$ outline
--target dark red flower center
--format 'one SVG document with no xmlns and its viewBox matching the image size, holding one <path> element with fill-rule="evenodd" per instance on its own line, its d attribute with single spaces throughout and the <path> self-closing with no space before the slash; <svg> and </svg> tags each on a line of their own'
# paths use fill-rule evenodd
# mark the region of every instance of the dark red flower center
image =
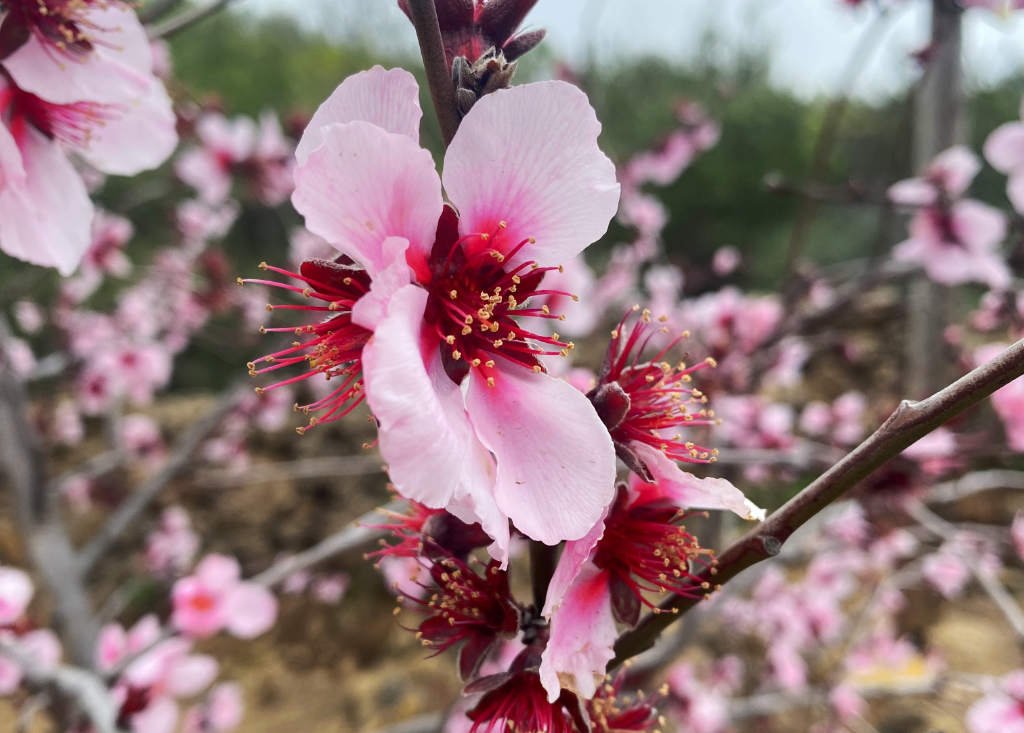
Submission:
<svg viewBox="0 0 1024 733">
<path fill-rule="evenodd" d="M 91 8 L 103 7 L 112 4 L 112 0 L 5 0 L 4 4 L 9 14 L 4 24 L 35 35 L 47 49 L 54 49 L 66 57 L 89 52 L 94 47 L 90 38 L 90 31 L 99 29 L 87 17 L 86 11 Z M 5 32 L 14 33 L 4 28 Z"/>
<path fill-rule="evenodd" d="M 420 281 L 430 292 L 424 319 L 441 340 L 446 368 L 452 379 L 459 382 L 469 369 L 475 369 L 492 385 L 498 358 L 538 371 L 544 371 L 539 356 L 564 355 L 574 346 L 571 342 L 563 342 L 557 332 L 547 333 L 542 329 L 532 330 L 523 323 L 523 319 L 560 320 L 541 299 L 551 296 L 575 297 L 563 291 L 543 288 L 542 282 L 546 273 L 560 268 L 538 266 L 535 261 L 518 256 L 535 242 L 531 237 L 517 242 L 508 241 L 506 224 L 500 221 L 494 231 L 459 236 L 457 215 L 451 207 L 445 206 L 438 225 L 437 234 L 429 261 L 416 270 Z"/>
<path fill-rule="evenodd" d="M 89 102 L 77 102 L 69 104 L 53 104 L 17 87 L 7 79 L 0 68 L 0 118 L 10 130 L 16 141 L 21 142 L 25 133 L 26 126 L 30 125 L 47 137 L 75 146 L 86 146 L 93 131 L 117 116 L 116 106 Z"/>
</svg>

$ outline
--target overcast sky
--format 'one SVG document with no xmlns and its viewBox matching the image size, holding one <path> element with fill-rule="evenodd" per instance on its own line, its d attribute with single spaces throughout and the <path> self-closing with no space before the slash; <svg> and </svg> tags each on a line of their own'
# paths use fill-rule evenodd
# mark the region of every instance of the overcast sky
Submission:
<svg viewBox="0 0 1024 733">
<path fill-rule="evenodd" d="M 728 55 L 743 47 L 769 49 L 773 80 L 807 97 L 836 89 L 855 48 L 877 14 L 871 6 L 851 10 L 837 0 L 540 0 L 527 19 L 527 27 L 545 27 L 549 33 L 548 45 L 572 61 L 594 51 L 613 56 L 657 52 L 680 58 L 693 58 L 709 31 L 720 41 L 720 53 Z M 883 42 L 877 45 L 857 83 L 856 92 L 871 99 L 901 89 L 914 77 L 915 69 L 907 54 L 925 45 L 927 32 L 926 1 L 904 0 L 887 25 Z M 401 15 L 393 0 L 244 0 L 243 5 L 261 12 L 274 10 L 292 13 L 311 26 L 353 28 L 392 44 L 412 43 L 412 36 L 402 32 Z M 982 10 L 968 12 L 965 27 L 965 69 L 969 83 L 982 84 L 994 82 L 1024 67 L 1024 11 L 1008 20 Z"/>
</svg>

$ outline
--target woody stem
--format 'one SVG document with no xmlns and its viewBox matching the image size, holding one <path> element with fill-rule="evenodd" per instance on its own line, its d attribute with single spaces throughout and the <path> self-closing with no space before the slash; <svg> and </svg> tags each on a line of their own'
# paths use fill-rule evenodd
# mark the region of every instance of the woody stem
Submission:
<svg viewBox="0 0 1024 733">
<path fill-rule="evenodd" d="M 439 122 L 445 147 L 451 142 L 458 127 L 460 119 L 457 110 L 454 83 L 447 63 L 434 0 L 409 0 L 408 5 L 411 18 L 415 28 L 434 109 Z"/>
</svg>

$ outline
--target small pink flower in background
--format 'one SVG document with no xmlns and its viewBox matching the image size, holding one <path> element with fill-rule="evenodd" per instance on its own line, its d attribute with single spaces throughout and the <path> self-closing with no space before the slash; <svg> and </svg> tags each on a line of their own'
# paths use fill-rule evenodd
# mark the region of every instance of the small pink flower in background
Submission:
<svg viewBox="0 0 1024 733">
<path fill-rule="evenodd" d="M 928 555 L 922 563 L 922 574 L 927 581 L 947 599 L 959 597 L 971 576 L 970 570 L 954 548 L 942 547 L 938 552 Z"/>
<path fill-rule="evenodd" d="M 940 427 L 922 438 L 903 451 L 902 455 L 918 463 L 922 471 L 930 476 L 938 476 L 959 465 L 960 448 L 958 448 L 955 434 L 946 427 Z"/>
<path fill-rule="evenodd" d="M 267 111 L 256 122 L 246 116 L 230 120 L 217 113 L 209 113 L 202 116 L 196 125 L 196 133 L 201 145 L 185 151 L 177 160 L 175 170 L 181 180 L 195 189 L 202 201 L 210 205 L 221 205 L 230 197 L 234 174 L 246 180 L 259 200 L 269 206 L 275 206 L 285 201 L 292 190 L 292 174 L 290 164 L 292 146 L 284 136 L 276 115 Z"/>
<path fill-rule="evenodd" d="M 5 72 L 0 78 L 0 249 L 17 258 L 40 265 L 56 267 L 64 276 L 74 271 L 89 245 L 93 207 L 84 183 L 66 156 L 70 150 L 103 172 L 128 176 L 155 167 L 169 156 L 177 142 L 174 115 L 166 91 L 152 72 L 152 56 L 145 32 L 129 5 L 114 1 L 98 4 L 27 0 L 8 5 L 4 26 L 8 34 L 20 27 L 27 30 L 26 41 L 1 61 Z"/>
<path fill-rule="evenodd" d="M 327 604 L 337 604 L 342 600 L 350 585 L 350 575 L 343 573 L 328 575 L 314 580 L 312 586 L 312 591 L 315 598 L 320 601 Z"/>
<path fill-rule="evenodd" d="M 909 224 L 910 237 L 895 247 L 894 256 L 895 260 L 921 265 L 932 280 L 947 285 L 955 285 L 967 282 L 983 282 L 993 288 L 1005 289 L 1010 281 L 1010 272 L 997 250 L 1006 233 L 1006 219 L 1000 211 L 978 201 L 961 198 L 981 167 L 974 153 L 962 146 L 956 146 L 938 155 L 926 169 L 922 177 L 904 180 L 891 186 L 888 193 L 890 200 L 900 205 L 918 207 Z"/>
<path fill-rule="evenodd" d="M 1017 378 L 991 395 L 992 406 L 1003 424 L 1006 436 L 1007 444 L 1011 450 L 1024 453 L 1024 378 Z M 1006 344 L 990 344 L 976 350 L 974 354 L 974 361 L 977 366 L 983 364 L 994 358 L 1006 348 Z"/>
<path fill-rule="evenodd" d="M 202 704 L 191 708 L 186 712 L 182 725 L 182 733 L 228 733 L 240 727 L 244 714 L 244 704 L 241 686 L 236 683 L 223 683 L 216 686 L 211 690 Z"/>
<path fill-rule="evenodd" d="M 130 414 L 123 417 L 121 421 L 121 433 L 120 438 L 123 448 L 131 455 L 151 465 L 160 462 L 164 457 L 166 450 L 160 428 L 154 419 L 148 416 L 139 414 Z"/>
<path fill-rule="evenodd" d="M 800 429 L 812 436 L 829 439 L 841 445 L 848 445 L 856 443 L 863 437 L 864 431 L 863 418 L 867 405 L 866 397 L 860 392 L 847 392 L 836 399 L 831 405 L 818 401 L 810 403 L 804 408 L 799 420 Z"/>
<path fill-rule="evenodd" d="M 20 300 L 15 303 L 13 309 L 13 314 L 19 329 L 24 333 L 29 335 L 33 335 L 37 333 L 42 329 L 46 322 L 46 316 L 42 309 L 39 305 L 33 302 L 25 300 Z"/>
<path fill-rule="evenodd" d="M 736 247 L 729 245 L 721 247 L 715 251 L 712 261 L 712 269 L 714 273 L 720 277 L 725 277 L 733 273 L 742 263 L 742 255 Z"/>
<path fill-rule="evenodd" d="M 1011 535 L 1014 548 L 1019 558 L 1024 560 L 1024 511 L 1019 511 L 1015 516 L 1011 526 Z"/>
<path fill-rule="evenodd" d="M 740 678 L 717 675 L 712 671 L 707 680 L 700 678 L 694 665 L 684 662 L 673 665 L 668 674 L 667 680 L 669 691 L 669 710 L 679 722 L 682 729 L 690 733 L 725 733 L 729 727 L 729 698 L 738 689 Z M 740 662 L 735 658 L 726 658 L 719 663 L 720 668 L 725 663 L 731 665 Z"/>
<path fill-rule="evenodd" d="M 292 199 L 309 229 L 366 269 L 340 273 L 355 289 L 334 308 L 373 336 L 343 362 L 331 352 L 329 362 L 358 381 L 378 422 L 380 450 L 399 493 L 429 506 L 447 508 L 466 522 L 479 522 L 495 541 L 493 553 L 505 559 L 510 541 L 508 520 L 529 537 L 551 544 L 585 535 L 612 498 L 615 468 L 612 443 L 589 401 L 572 386 L 545 373 L 542 358 L 568 352 L 572 345 L 530 322 L 557 322 L 557 315 L 533 298 L 563 294 L 543 286 L 542 277 L 575 256 L 604 233 L 619 201 L 613 166 L 596 144 L 600 126 L 584 94 L 561 81 L 522 85 L 483 96 L 466 116 L 446 154 L 442 184 L 456 209 L 443 203 L 441 183 L 429 154 L 417 145 L 420 112 L 415 81 L 407 72 L 377 68 L 348 78 L 318 109 L 297 147 L 296 191 Z M 318 288 L 323 279 L 300 271 L 298 291 Z M 428 454 L 416 448 L 426 439 L 436 448 Z M 337 297 L 330 295 L 321 307 L 329 311 Z"/>
<path fill-rule="evenodd" d="M 162 577 L 175 577 L 185 572 L 191 564 L 199 548 L 199 538 L 192 528 L 190 520 L 183 508 L 174 506 L 165 509 L 161 516 L 159 526 L 148 536 L 145 553 L 145 564 L 148 571 Z"/>
<path fill-rule="evenodd" d="M 105 672 L 113 669 L 123 661 L 154 645 L 160 638 L 161 633 L 159 619 L 151 614 L 140 619 L 131 629 L 126 631 L 120 624 L 108 624 L 102 628 L 97 642 L 96 663 L 98 669 Z"/>
<path fill-rule="evenodd" d="M 230 201 L 211 205 L 198 200 L 187 200 L 176 208 L 176 223 L 179 230 L 190 246 L 225 236 L 233 224 L 239 212 L 237 203 Z"/>
<path fill-rule="evenodd" d="M 997 688 L 991 690 L 981 699 L 968 709 L 966 719 L 967 726 L 970 733 L 1024 733 L 1024 670 L 1015 670 L 1004 677 Z"/>
<path fill-rule="evenodd" d="M 1024 122 L 1017 121 L 1003 124 L 991 133 L 984 145 L 984 154 L 989 163 L 1000 172 L 1008 176 L 1007 194 L 1016 212 L 1024 212 Z M 1024 102 L 1022 102 L 1021 118 L 1024 118 Z"/>
<path fill-rule="evenodd" d="M 0 629 L 0 640 L 13 646 L 34 662 L 36 666 L 44 671 L 56 667 L 60 661 L 62 654 L 61 644 L 56 634 L 48 629 L 38 629 L 22 632 Z M 23 678 L 23 671 L 16 663 L 0 655 L 0 696 L 11 694 L 19 687 Z"/>
<path fill-rule="evenodd" d="M 180 579 L 174 585 L 172 591 L 172 623 L 185 634 L 198 638 L 206 638 L 225 629 L 234 636 L 247 639 L 261 635 L 273 625 L 277 614 L 277 601 L 267 589 L 259 585 L 241 580 L 239 564 L 234 558 L 214 554 L 206 556 L 196 567 L 194 574 Z"/>
</svg>

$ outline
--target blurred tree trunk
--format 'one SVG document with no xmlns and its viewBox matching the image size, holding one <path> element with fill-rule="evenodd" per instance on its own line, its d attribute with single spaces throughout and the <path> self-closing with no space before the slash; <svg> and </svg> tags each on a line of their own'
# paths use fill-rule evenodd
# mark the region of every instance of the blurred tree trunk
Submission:
<svg viewBox="0 0 1024 733">
<path fill-rule="evenodd" d="M 961 38 L 962 10 L 955 0 L 931 0 L 932 8 L 930 44 L 925 50 L 926 68 L 916 92 L 913 143 L 913 160 L 917 173 L 937 154 L 966 138 L 961 60 Z M 945 290 L 921 275 L 911 283 L 907 296 L 907 335 L 905 343 L 905 397 L 920 398 L 948 381 L 950 370 L 944 347 L 943 333 L 949 311 Z"/>
</svg>

